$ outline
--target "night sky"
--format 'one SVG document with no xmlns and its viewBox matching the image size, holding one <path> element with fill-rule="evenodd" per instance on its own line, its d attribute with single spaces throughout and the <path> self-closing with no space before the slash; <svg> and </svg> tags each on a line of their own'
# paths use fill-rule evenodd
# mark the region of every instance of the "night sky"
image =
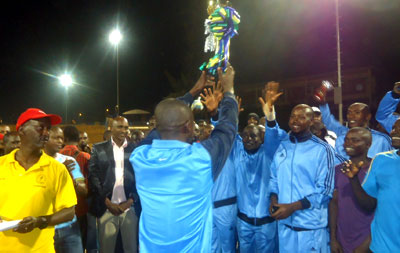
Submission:
<svg viewBox="0 0 400 253">
<path fill-rule="evenodd" d="M 106 108 L 113 109 L 116 103 L 116 64 L 115 51 L 108 41 L 108 34 L 118 23 L 124 37 L 119 48 L 120 64 L 121 112 L 136 108 L 152 110 L 157 102 L 171 93 L 183 92 L 196 81 L 199 74 L 198 68 L 210 55 L 203 54 L 204 36 L 204 20 L 207 16 L 206 8 L 209 1 L 204 0 L 142 1 L 108 1 L 104 0 L 88 1 L 59 0 L 55 1 L 15 1 L 10 5 L 2 5 L 0 20 L 1 41 L 0 72 L 0 116 L 5 123 L 15 123 L 19 114 L 29 107 L 38 107 L 49 113 L 65 114 L 65 90 L 58 84 L 58 80 L 48 75 L 56 76 L 70 71 L 78 84 L 69 89 L 69 119 L 77 118 L 78 112 L 82 112 L 86 122 L 103 121 Z M 231 63 L 236 68 L 236 84 L 261 82 L 336 71 L 335 15 L 334 0 L 232 0 L 233 6 L 241 15 L 239 34 L 231 42 Z M 377 73 L 378 97 L 391 88 L 394 82 L 400 80 L 400 0 L 340 0 L 343 69 L 358 67 L 372 67 Z"/>
</svg>

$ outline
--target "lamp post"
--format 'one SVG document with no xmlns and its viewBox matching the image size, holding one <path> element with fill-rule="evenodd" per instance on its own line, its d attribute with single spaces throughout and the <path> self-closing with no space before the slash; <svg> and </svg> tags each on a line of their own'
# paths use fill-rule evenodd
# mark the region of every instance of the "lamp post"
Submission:
<svg viewBox="0 0 400 253">
<path fill-rule="evenodd" d="M 341 68 L 341 59 L 340 38 L 340 32 L 339 11 L 339 0 L 335 0 L 335 12 L 336 30 L 336 34 L 337 54 L 337 67 L 338 81 L 338 85 L 337 92 L 335 92 L 335 101 L 339 106 L 339 122 L 343 124 L 343 110 L 342 93 L 342 89 Z"/>
<path fill-rule="evenodd" d="M 65 89 L 65 123 L 68 123 L 68 89 L 73 83 L 73 81 L 71 75 L 67 74 L 64 74 L 58 77 L 60 83 Z"/>
<path fill-rule="evenodd" d="M 111 44 L 115 47 L 116 51 L 117 64 L 116 68 L 117 74 L 116 80 L 117 92 L 117 104 L 115 110 L 116 108 L 116 114 L 119 115 L 120 104 L 119 97 L 119 59 L 118 46 L 120 42 L 122 39 L 122 35 L 118 29 L 114 29 L 109 35 L 109 40 Z"/>
</svg>

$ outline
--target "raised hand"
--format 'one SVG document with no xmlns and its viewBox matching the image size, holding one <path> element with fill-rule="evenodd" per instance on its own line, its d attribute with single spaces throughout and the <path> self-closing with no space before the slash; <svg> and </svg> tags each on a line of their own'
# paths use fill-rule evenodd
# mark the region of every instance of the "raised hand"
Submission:
<svg viewBox="0 0 400 253">
<path fill-rule="evenodd" d="M 224 92 L 230 92 L 234 94 L 234 80 L 235 72 L 232 66 L 230 64 L 226 69 L 226 73 L 224 73 L 222 72 L 222 68 L 218 68 L 218 78 L 221 83 Z"/>
<path fill-rule="evenodd" d="M 202 71 L 202 73 L 198 80 L 193 87 L 189 92 L 193 97 L 196 97 L 204 88 L 208 86 L 212 86 L 214 82 L 214 78 L 212 77 L 207 76 L 206 72 L 204 71 Z"/>
<path fill-rule="evenodd" d="M 273 112 L 272 111 L 272 109 L 276 101 L 283 93 L 284 92 L 278 92 L 279 88 L 279 83 L 272 81 L 273 82 L 268 82 L 265 86 L 264 91 L 263 89 L 264 94 L 264 98 L 260 97 L 259 100 L 261 104 L 264 114 L 267 115 L 267 113 Z"/>
<path fill-rule="evenodd" d="M 245 110 L 244 109 L 242 106 L 242 99 L 238 96 L 236 96 L 236 99 L 238 103 L 238 111 L 239 113 Z"/>
<path fill-rule="evenodd" d="M 200 94 L 203 100 L 200 100 L 207 109 L 207 111 L 213 115 L 217 112 L 218 106 L 223 97 L 223 93 L 221 91 L 221 85 L 219 85 L 219 88 L 216 88 L 214 84 L 213 86 L 214 90 L 214 93 L 212 89 L 208 88 L 209 89 L 204 89 L 203 94 Z"/>
<path fill-rule="evenodd" d="M 361 167 L 364 163 L 363 161 L 360 161 L 357 165 L 355 164 L 350 160 L 345 162 L 344 161 L 344 165 L 341 169 L 341 172 L 347 176 L 349 178 L 354 178 L 358 173 Z"/>
</svg>

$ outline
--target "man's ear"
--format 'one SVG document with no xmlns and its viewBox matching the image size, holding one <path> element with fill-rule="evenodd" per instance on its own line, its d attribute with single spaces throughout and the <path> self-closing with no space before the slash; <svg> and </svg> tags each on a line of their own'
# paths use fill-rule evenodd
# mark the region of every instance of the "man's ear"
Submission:
<svg viewBox="0 0 400 253">
<path fill-rule="evenodd" d="M 181 130 L 183 132 L 181 133 L 188 134 L 192 134 L 194 131 L 194 125 L 189 119 L 183 126 Z"/>
<path fill-rule="evenodd" d="M 20 136 L 24 136 L 25 134 L 25 125 L 24 125 L 20 126 L 20 128 L 18 130 L 19 137 Z"/>
</svg>

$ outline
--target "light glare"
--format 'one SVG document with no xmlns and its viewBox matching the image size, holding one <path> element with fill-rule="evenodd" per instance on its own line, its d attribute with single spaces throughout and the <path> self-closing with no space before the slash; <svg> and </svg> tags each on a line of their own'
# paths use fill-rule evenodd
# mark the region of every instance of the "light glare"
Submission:
<svg viewBox="0 0 400 253">
<path fill-rule="evenodd" d="M 73 81 L 72 82 L 72 77 L 68 74 L 64 74 L 62 75 L 58 78 L 61 85 L 67 88 L 72 85 Z"/>
<path fill-rule="evenodd" d="M 122 39 L 122 35 L 118 29 L 116 29 L 112 31 L 109 36 L 109 40 L 112 45 L 118 45 L 119 43 Z"/>
</svg>

